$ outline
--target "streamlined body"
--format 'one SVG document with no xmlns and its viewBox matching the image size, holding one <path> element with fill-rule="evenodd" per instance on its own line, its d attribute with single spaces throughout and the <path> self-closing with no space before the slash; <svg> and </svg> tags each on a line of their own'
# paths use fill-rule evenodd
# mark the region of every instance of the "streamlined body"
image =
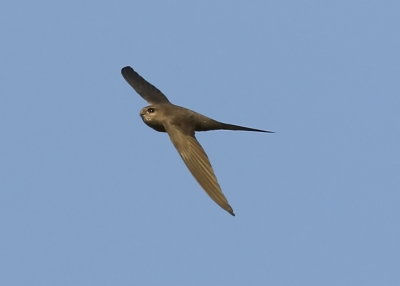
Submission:
<svg viewBox="0 0 400 286">
<path fill-rule="evenodd" d="M 224 130 L 237 130 L 263 132 L 272 133 L 271 131 L 262 130 L 224 123 L 220 122 L 188 109 L 172 104 L 162 92 L 143 78 L 129 66 L 122 68 L 121 72 L 126 81 L 134 88 L 137 93 L 147 101 L 150 105 L 141 109 L 140 115 L 145 124 L 157 131 L 161 132 L 165 132 L 169 135 L 170 139 L 185 163 L 189 170 L 197 181 L 210 197 L 222 208 L 234 216 L 235 215 L 232 208 L 229 204 L 220 187 L 206 153 L 195 137 L 195 131 Z"/>
</svg>

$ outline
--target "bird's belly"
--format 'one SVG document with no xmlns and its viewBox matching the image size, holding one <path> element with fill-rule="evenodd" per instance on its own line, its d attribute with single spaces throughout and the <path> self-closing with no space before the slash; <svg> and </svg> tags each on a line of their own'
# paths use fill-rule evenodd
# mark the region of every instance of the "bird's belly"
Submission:
<svg viewBox="0 0 400 286">
<path fill-rule="evenodd" d="M 160 132 L 166 132 L 166 131 L 163 125 L 161 124 L 156 123 L 149 121 L 147 121 L 143 120 L 145 124 L 152 128 L 153 129 Z"/>
</svg>

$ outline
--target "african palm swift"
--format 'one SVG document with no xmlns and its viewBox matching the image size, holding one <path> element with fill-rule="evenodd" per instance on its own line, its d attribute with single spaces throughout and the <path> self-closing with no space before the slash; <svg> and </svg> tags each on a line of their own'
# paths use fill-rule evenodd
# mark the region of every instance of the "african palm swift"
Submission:
<svg viewBox="0 0 400 286">
<path fill-rule="evenodd" d="M 143 78 L 129 66 L 128 66 L 121 69 L 121 73 L 125 79 L 141 97 L 145 99 L 150 105 L 141 109 L 140 115 L 145 124 L 159 132 L 167 132 L 173 144 L 182 158 L 188 169 L 200 185 L 212 199 L 222 208 L 234 216 L 235 215 L 232 208 L 229 204 L 220 187 L 206 153 L 195 137 L 195 131 L 224 130 L 238 130 L 262 132 L 272 133 L 274 132 L 223 123 L 212 119 L 191 110 L 172 104 L 162 92 Z"/>
</svg>

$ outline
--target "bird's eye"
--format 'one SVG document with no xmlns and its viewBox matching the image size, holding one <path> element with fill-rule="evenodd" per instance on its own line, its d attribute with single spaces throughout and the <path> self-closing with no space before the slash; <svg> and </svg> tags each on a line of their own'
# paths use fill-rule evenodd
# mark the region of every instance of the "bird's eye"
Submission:
<svg viewBox="0 0 400 286">
<path fill-rule="evenodd" d="M 148 108 L 147 111 L 149 113 L 153 113 L 155 111 L 154 108 Z"/>
</svg>

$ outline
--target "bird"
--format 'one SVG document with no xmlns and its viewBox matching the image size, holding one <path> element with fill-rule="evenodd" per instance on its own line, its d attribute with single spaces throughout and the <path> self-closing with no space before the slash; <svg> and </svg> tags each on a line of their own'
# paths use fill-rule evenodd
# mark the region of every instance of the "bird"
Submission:
<svg viewBox="0 0 400 286">
<path fill-rule="evenodd" d="M 195 136 L 195 131 L 226 130 L 236 130 L 251 131 L 269 133 L 275 133 L 270 131 L 252 128 L 220 122 L 210 118 L 191 110 L 171 103 L 165 95 L 157 88 L 147 81 L 130 66 L 126 66 L 121 69 L 121 74 L 130 86 L 145 100 L 151 104 L 141 109 L 140 115 L 144 123 L 158 132 L 166 132 L 182 159 L 193 176 L 214 202 L 233 216 L 235 216 L 233 209 L 222 191 L 207 155 Z"/>
</svg>

